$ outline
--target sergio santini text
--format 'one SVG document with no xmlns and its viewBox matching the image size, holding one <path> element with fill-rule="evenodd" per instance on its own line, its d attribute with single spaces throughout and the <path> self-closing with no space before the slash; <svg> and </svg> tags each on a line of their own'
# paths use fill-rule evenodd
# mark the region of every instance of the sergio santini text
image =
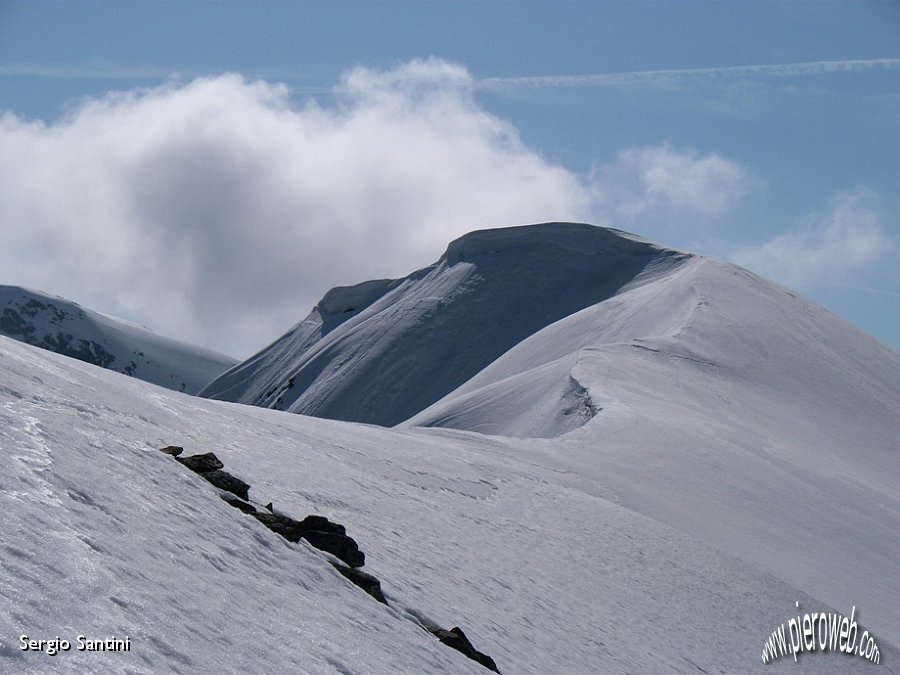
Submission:
<svg viewBox="0 0 900 675">
<path fill-rule="evenodd" d="M 131 651 L 131 642 L 128 636 L 121 638 L 113 637 L 102 639 L 90 639 L 83 635 L 77 635 L 75 642 L 75 648 L 79 651 L 116 651 L 127 652 Z M 42 651 L 52 656 L 62 651 L 69 651 L 73 646 L 68 640 L 57 637 L 50 639 L 29 640 L 28 635 L 21 635 L 19 639 L 21 651 Z"/>
</svg>

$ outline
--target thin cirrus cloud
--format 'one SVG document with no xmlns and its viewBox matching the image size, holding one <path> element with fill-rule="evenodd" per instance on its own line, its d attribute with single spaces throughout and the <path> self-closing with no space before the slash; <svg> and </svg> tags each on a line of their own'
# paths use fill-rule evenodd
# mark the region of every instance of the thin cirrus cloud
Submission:
<svg viewBox="0 0 900 675">
<path fill-rule="evenodd" d="M 0 63 L 0 75 L 11 76 L 53 79 L 104 80 L 159 79 L 169 78 L 178 74 L 171 71 L 151 66 L 124 66 L 112 63 L 74 64 L 22 63 Z"/>
<path fill-rule="evenodd" d="M 625 86 L 662 84 L 677 81 L 689 81 L 757 77 L 798 77 L 886 69 L 900 69 L 900 58 L 838 60 L 773 64 L 743 65 L 736 66 L 684 69 L 668 69 L 570 75 L 524 76 L 512 77 L 490 77 L 479 80 L 477 84 L 479 89 L 501 93 L 508 90 L 527 88 L 609 88 Z"/>
<path fill-rule="evenodd" d="M 22 119 L 9 112 L 0 115 L 0 282 L 35 287 L 150 326 L 156 331 L 246 357 L 301 319 L 329 287 L 379 277 L 403 275 L 436 259 L 451 239 L 473 229 L 555 220 L 625 223 L 639 230 L 644 219 L 672 213 L 695 215 L 710 221 L 727 213 L 754 184 L 747 170 L 728 158 L 665 145 L 626 149 L 584 176 L 551 162 L 523 142 L 514 126 L 478 105 L 476 81 L 465 68 L 436 58 L 409 62 L 383 72 L 359 67 L 344 74 L 327 107 L 313 99 L 297 105 L 286 86 L 229 74 L 121 92 L 86 100 L 53 123 Z"/>
</svg>

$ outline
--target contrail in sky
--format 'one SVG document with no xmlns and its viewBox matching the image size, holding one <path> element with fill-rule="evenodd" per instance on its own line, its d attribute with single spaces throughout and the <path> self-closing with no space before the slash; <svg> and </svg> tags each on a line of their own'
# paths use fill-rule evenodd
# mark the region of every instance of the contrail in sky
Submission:
<svg viewBox="0 0 900 675">
<path fill-rule="evenodd" d="M 879 69 L 900 69 L 900 58 L 884 58 L 880 59 L 823 61 L 762 65 L 747 65 L 723 67 L 635 71 L 613 73 L 511 77 L 492 77 L 479 80 L 476 85 L 479 89 L 500 91 L 516 88 L 582 88 L 605 87 L 659 83 L 682 80 L 701 80 L 743 77 L 792 77 L 867 71 Z"/>
<path fill-rule="evenodd" d="M 666 69 L 587 74 L 502 77 L 491 77 L 475 80 L 474 87 L 479 90 L 500 92 L 518 89 L 560 88 L 611 88 L 625 86 L 661 84 L 680 81 L 695 81 L 749 77 L 797 77 L 882 70 L 900 70 L 900 58 L 842 60 L 684 69 Z M 106 80 L 160 79 L 191 79 L 200 73 L 180 72 L 149 66 L 125 66 L 114 64 L 90 64 L 82 65 L 27 63 L 0 63 L 0 76 L 19 76 L 58 79 Z M 252 74 L 263 79 L 310 79 L 300 74 L 287 71 Z M 328 92 L 328 87 L 316 86 L 315 91 Z"/>
<path fill-rule="evenodd" d="M 54 79 L 111 80 L 148 79 L 164 79 L 178 74 L 171 71 L 153 67 L 133 66 L 120 66 L 113 64 L 100 64 L 78 65 L 28 63 L 0 64 L 0 75 L 7 76 L 18 76 Z"/>
</svg>

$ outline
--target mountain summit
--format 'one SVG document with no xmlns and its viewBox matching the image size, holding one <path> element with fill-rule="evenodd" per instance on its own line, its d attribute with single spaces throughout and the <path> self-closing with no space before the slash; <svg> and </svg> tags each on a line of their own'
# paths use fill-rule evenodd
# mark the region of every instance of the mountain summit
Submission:
<svg viewBox="0 0 900 675">
<path fill-rule="evenodd" d="M 728 263 L 676 251 L 620 231 L 583 224 L 551 223 L 472 232 L 454 241 L 435 263 L 402 279 L 373 281 L 330 290 L 306 318 L 268 348 L 216 378 L 200 395 L 327 418 L 394 426 L 437 426 L 520 437 L 554 437 L 571 432 L 599 416 L 608 418 L 614 409 L 633 408 L 637 397 L 653 403 L 666 393 L 703 379 L 705 385 L 696 392 L 706 410 L 739 398 L 736 387 L 752 399 L 744 403 L 752 411 L 756 399 L 775 389 L 797 403 L 797 419 L 821 418 L 824 410 L 834 410 L 831 419 L 845 417 L 853 405 L 827 394 L 869 382 L 854 395 L 863 415 L 895 398 L 900 369 L 896 353 L 829 312 L 781 286 Z"/>
<path fill-rule="evenodd" d="M 473 232 L 453 241 L 437 262 L 402 279 L 373 281 L 330 290 L 306 318 L 273 344 L 217 378 L 200 395 L 322 417 L 392 426 L 405 421 L 460 387 L 519 343 L 564 318 L 616 296 L 623 291 L 671 273 L 691 257 L 619 231 L 582 224 L 554 223 Z M 567 392 L 561 392 L 560 406 L 565 407 Z"/>
</svg>

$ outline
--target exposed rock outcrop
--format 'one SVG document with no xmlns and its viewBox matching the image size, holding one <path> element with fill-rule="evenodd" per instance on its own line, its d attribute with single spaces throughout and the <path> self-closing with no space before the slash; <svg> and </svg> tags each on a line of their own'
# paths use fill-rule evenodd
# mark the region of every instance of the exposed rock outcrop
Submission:
<svg viewBox="0 0 900 675">
<path fill-rule="evenodd" d="M 202 454 L 194 455 L 183 457 L 177 457 L 177 461 L 181 462 L 185 466 L 195 472 L 202 473 L 223 469 L 224 465 L 213 452 L 210 452 Z"/>
<path fill-rule="evenodd" d="M 365 563 L 365 556 L 353 539 L 347 536 L 331 532 L 323 532 L 314 530 L 303 531 L 302 537 L 314 547 L 333 554 L 352 568 L 362 567 Z"/>
<path fill-rule="evenodd" d="M 171 445 L 160 448 L 160 452 L 167 454 L 186 467 L 197 473 L 222 491 L 221 496 L 226 503 L 253 517 L 272 531 L 291 542 L 296 543 L 303 539 L 316 548 L 331 554 L 344 563 L 331 562 L 336 570 L 347 579 L 382 604 L 389 605 L 381 587 L 381 581 L 374 576 L 359 569 L 365 564 L 365 554 L 360 550 L 356 541 L 346 534 L 346 527 L 320 515 L 308 515 L 302 521 L 274 511 L 272 501 L 259 510 L 249 499 L 249 484 L 224 470 L 224 465 L 213 452 L 182 457 L 183 447 Z M 499 672 L 493 659 L 474 648 L 460 627 L 455 627 L 449 631 L 434 625 L 421 626 L 446 645 L 450 646 L 494 672 Z"/>
<path fill-rule="evenodd" d="M 256 509 L 253 505 L 246 501 L 235 497 L 225 497 L 224 500 L 230 505 L 248 514 L 252 514 L 256 513 Z"/>
<path fill-rule="evenodd" d="M 249 484 L 225 471 L 223 464 L 213 452 L 183 457 L 178 457 L 183 449 L 178 446 L 168 446 L 160 450 L 171 455 L 184 465 L 204 478 L 218 488 L 232 493 L 246 502 L 249 498 Z"/>
<path fill-rule="evenodd" d="M 170 445 L 159 450 L 164 453 L 173 456 L 177 461 L 203 477 L 215 486 L 234 495 L 236 498 L 226 498 L 227 503 L 254 517 L 271 530 L 294 543 L 304 539 L 314 547 L 332 554 L 351 568 L 364 566 L 365 556 L 354 539 L 346 534 L 346 529 L 343 525 L 333 522 L 322 516 L 310 515 L 299 521 L 286 515 L 272 511 L 271 501 L 264 511 L 258 511 L 249 501 L 249 484 L 224 470 L 224 463 L 212 452 L 180 457 L 183 447 Z M 365 582 L 370 587 L 372 582 Z"/>
<path fill-rule="evenodd" d="M 380 581 L 375 577 L 357 568 L 348 567 L 334 563 L 333 566 L 346 578 L 357 586 L 365 591 L 379 602 L 389 605 L 382 591 Z"/>
<path fill-rule="evenodd" d="M 434 626 L 428 626 L 427 630 L 440 640 L 444 644 L 453 648 L 461 652 L 471 659 L 476 661 L 491 671 L 500 673 L 493 659 L 485 654 L 476 650 L 460 627 L 454 627 L 450 631 Z"/>
<path fill-rule="evenodd" d="M 227 472 L 220 469 L 201 473 L 203 477 L 215 486 L 223 490 L 229 491 L 245 501 L 249 499 L 249 484 Z"/>
<path fill-rule="evenodd" d="M 290 541 L 295 543 L 304 538 L 314 547 L 332 554 L 351 567 L 360 567 L 364 565 L 365 556 L 354 539 L 346 535 L 345 527 L 320 516 L 308 516 L 301 522 L 283 514 L 264 511 L 250 514 L 270 529 Z"/>
</svg>

